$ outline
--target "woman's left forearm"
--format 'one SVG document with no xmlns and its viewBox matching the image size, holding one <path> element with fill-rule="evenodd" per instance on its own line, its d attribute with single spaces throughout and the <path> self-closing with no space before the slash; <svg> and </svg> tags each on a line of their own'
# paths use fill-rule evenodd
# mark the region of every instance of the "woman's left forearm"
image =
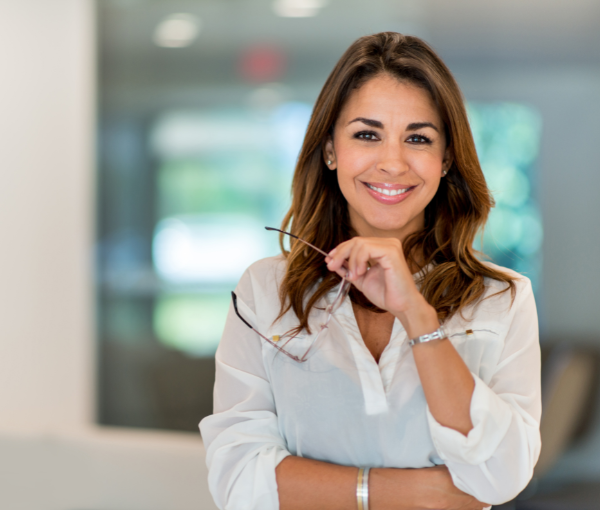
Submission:
<svg viewBox="0 0 600 510">
<path fill-rule="evenodd" d="M 412 349 L 416 365 L 427 403 L 431 413 L 438 423 L 458 431 L 466 436 L 473 427 L 470 415 L 470 406 L 475 384 L 473 377 L 468 368 L 448 338 L 417 344 Z M 410 339 L 426 334 L 432 333 L 440 327 L 435 309 L 420 295 L 415 299 L 413 308 L 393 314 L 401 321 Z"/>
</svg>

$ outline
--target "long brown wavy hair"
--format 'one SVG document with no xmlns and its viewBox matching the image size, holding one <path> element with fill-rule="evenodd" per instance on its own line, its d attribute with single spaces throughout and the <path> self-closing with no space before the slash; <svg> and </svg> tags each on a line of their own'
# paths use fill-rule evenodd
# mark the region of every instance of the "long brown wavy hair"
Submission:
<svg viewBox="0 0 600 510">
<path fill-rule="evenodd" d="M 327 79 L 314 107 L 297 163 L 292 183 L 292 204 L 283 221 L 282 228 L 326 251 L 357 235 L 351 225 L 346 201 L 338 185 L 337 173 L 325 167 L 323 148 L 349 95 L 376 75 L 387 74 L 420 87 L 429 92 L 444 124 L 447 144 L 453 156 L 453 162 L 446 177 L 441 180 L 438 191 L 425 210 L 425 227 L 403 241 L 404 256 L 415 266 L 420 268 L 434 264 L 421 280 L 420 289 L 425 298 L 437 311 L 440 321 L 444 321 L 480 299 L 484 292 L 484 277 L 506 282 L 514 298 L 515 286 L 513 277 L 489 267 L 478 260 L 472 247 L 475 236 L 485 224 L 490 210 L 494 204 L 479 163 L 461 91 L 450 71 L 433 50 L 422 39 L 393 32 L 384 32 L 359 38 L 345 52 Z M 289 251 L 284 248 L 284 235 L 280 234 L 280 245 L 287 262 L 287 269 L 280 287 L 281 308 L 279 318 L 291 308 L 299 319 L 298 332 L 305 328 L 309 333 L 308 316 L 315 303 L 339 283 L 341 277 L 327 269 L 322 255 L 291 238 Z M 350 297 L 353 302 L 374 312 L 384 312 L 368 301 L 353 285 Z"/>
</svg>

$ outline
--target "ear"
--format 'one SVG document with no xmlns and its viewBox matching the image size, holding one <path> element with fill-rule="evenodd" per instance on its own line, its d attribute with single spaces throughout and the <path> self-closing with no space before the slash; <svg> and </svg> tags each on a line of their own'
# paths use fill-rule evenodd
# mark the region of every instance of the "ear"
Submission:
<svg viewBox="0 0 600 510">
<path fill-rule="evenodd" d="M 337 170 L 337 162 L 335 156 L 335 152 L 334 150 L 332 136 L 328 135 L 323 146 L 323 155 L 326 166 L 331 170 Z"/>
<path fill-rule="evenodd" d="M 452 147 L 448 146 L 445 151 L 444 156 L 442 163 L 442 175 L 445 176 L 450 169 L 454 161 Z"/>
</svg>

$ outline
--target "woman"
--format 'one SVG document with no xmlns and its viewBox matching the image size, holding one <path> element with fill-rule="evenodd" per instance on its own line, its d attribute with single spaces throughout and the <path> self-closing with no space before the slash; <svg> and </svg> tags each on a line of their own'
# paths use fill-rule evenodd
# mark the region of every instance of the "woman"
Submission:
<svg viewBox="0 0 600 510">
<path fill-rule="evenodd" d="M 330 75 L 316 103 L 294 175 L 292 205 L 282 224 L 296 236 L 282 255 L 254 263 L 241 278 L 216 357 L 215 413 L 199 424 L 207 449 L 210 489 L 220 509 L 390 509 L 417 508 L 478 509 L 514 498 L 530 480 L 540 449 L 540 364 L 536 310 L 529 280 L 514 272 L 477 259 L 472 248 L 474 237 L 483 226 L 493 202 L 480 169 L 462 98 L 454 78 L 436 54 L 419 38 L 388 32 L 360 38 L 347 50 Z"/>
</svg>

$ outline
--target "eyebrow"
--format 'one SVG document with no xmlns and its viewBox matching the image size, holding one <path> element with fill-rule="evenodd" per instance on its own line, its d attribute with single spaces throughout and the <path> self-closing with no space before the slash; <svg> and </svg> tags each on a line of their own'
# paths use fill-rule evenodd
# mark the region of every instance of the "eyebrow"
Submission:
<svg viewBox="0 0 600 510">
<path fill-rule="evenodd" d="M 437 132 L 439 132 L 439 130 L 433 123 L 429 122 L 419 122 L 415 123 L 412 123 L 407 126 L 407 131 L 412 131 L 420 129 L 427 127 L 429 127 L 433 129 Z"/>
<path fill-rule="evenodd" d="M 348 125 L 355 122 L 361 122 L 369 126 L 381 129 L 383 128 L 383 123 L 379 121 L 372 119 L 365 118 L 361 117 L 357 117 L 348 123 Z"/>
<path fill-rule="evenodd" d="M 384 127 L 382 122 L 372 119 L 365 118 L 361 117 L 357 117 L 348 123 L 348 125 L 355 122 L 361 122 L 371 127 L 382 129 Z M 407 125 L 407 131 L 412 131 L 428 127 L 434 129 L 437 133 L 439 130 L 433 123 L 429 122 L 417 122 Z"/>
</svg>

